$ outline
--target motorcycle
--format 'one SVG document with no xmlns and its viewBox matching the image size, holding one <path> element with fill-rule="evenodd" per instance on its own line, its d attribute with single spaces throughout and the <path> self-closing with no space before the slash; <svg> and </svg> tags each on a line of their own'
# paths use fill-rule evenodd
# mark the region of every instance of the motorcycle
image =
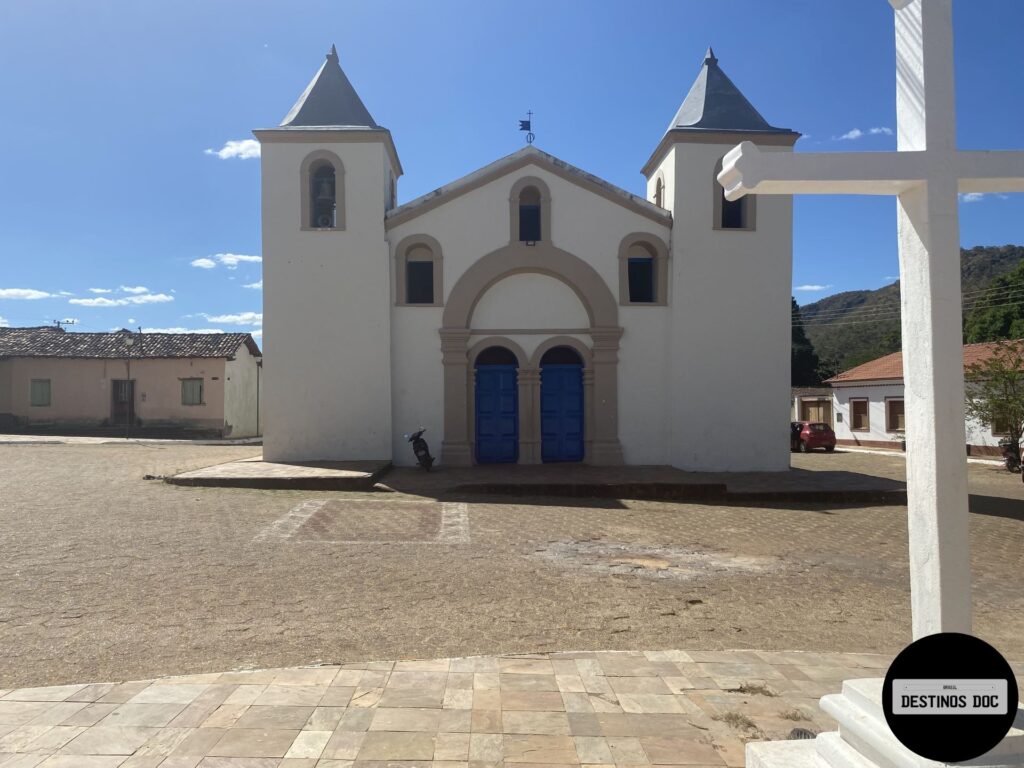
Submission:
<svg viewBox="0 0 1024 768">
<path fill-rule="evenodd" d="M 1004 466 L 1008 471 L 1017 473 L 1021 472 L 1022 465 L 1021 460 L 1020 445 L 1010 438 L 1004 438 L 999 441 L 999 445 L 1002 450 L 1002 456 L 1004 460 Z"/>
<path fill-rule="evenodd" d="M 429 448 L 425 440 L 422 436 L 427 429 L 421 427 L 417 432 L 404 435 L 408 442 L 412 443 L 412 447 L 418 463 L 422 467 L 429 472 L 435 459 L 430 455 Z"/>
</svg>

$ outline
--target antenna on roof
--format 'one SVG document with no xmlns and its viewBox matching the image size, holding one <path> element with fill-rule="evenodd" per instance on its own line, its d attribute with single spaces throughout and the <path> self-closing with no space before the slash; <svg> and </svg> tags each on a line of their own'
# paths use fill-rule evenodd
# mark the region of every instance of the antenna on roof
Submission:
<svg viewBox="0 0 1024 768">
<path fill-rule="evenodd" d="M 66 319 L 62 320 L 53 320 L 54 325 L 59 329 L 63 331 L 66 324 L 68 326 L 76 324 L 77 321 L 73 319 Z"/>
<path fill-rule="evenodd" d="M 527 111 L 528 118 L 525 120 L 519 120 L 519 131 L 527 131 L 526 140 L 527 144 L 531 146 L 535 139 L 535 135 L 532 131 L 532 117 L 533 113 L 531 109 Z"/>
</svg>

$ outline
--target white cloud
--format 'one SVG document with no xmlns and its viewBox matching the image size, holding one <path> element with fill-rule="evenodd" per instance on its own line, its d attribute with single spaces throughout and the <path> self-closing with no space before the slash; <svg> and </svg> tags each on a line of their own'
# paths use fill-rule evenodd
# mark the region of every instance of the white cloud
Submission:
<svg viewBox="0 0 1024 768">
<path fill-rule="evenodd" d="M 100 288 L 89 288 L 88 290 L 93 293 L 98 294 L 108 294 L 113 292 L 112 289 Z"/>
<path fill-rule="evenodd" d="M 240 263 L 262 263 L 262 257 L 258 255 L 237 254 L 229 253 L 218 253 L 208 257 L 198 258 L 190 262 L 192 266 L 204 269 L 212 269 L 216 267 L 218 263 L 225 266 L 229 270 L 237 269 Z"/>
<path fill-rule="evenodd" d="M 258 255 L 251 255 L 224 253 L 214 254 L 214 258 L 229 269 L 233 269 L 237 268 L 238 264 L 243 262 L 252 263 L 262 263 L 262 257 Z"/>
<path fill-rule="evenodd" d="M 35 300 L 54 297 L 54 294 L 47 292 L 34 289 L 20 288 L 0 288 L 0 299 L 8 299 Z"/>
<path fill-rule="evenodd" d="M 58 295 L 67 297 L 70 296 L 74 296 L 75 294 L 71 292 L 67 291 L 60 291 L 59 290 Z"/>
<path fill-rule="evenodd" d="M 207 321 L 215 323 L 224 323 L 238 325 L 249 325 L 258 326 L 262 325 L 262 313 L 258 313 L 252 311 L 233 314 L 215 315 L 213 316 L 205 314 L 202 315 Z"/>
<path fill-rule="evenodd" d="M 893 130 L 888 127 L 881 126 L 869 128 L 865 131 L 858 128 L 852 129 L 846 133 L 836 138 L 836 140 L 856 140 L 868 135 L 885 135 L 889 136 L 893 135 Z"/>
<path fill-rule="evenodd" d="M 229 159 L 233 158 L 244 159 L 260 158 L 260 146 L 259 142 L 253 139 L 246 139 L 242 140 L 228 140 L 221 149 L 215 150 L 210 148 L 203 150 L 206 155 L 215 155 L 221 159 Z"/>
<path fill-rule="evenodd" d="M 129 325 L 134 325 L 136 322 L 135 318 L 128 318 L 128 321 Z"/>
<path fill-rule="evenodd" d="M 163 293 L 155 294 L 146 293 L 113 299 L 101 296 L 93 298 L 77 299 L 70 299 L 68 303 L 86 307 L 108 307 L 171 302 L 175 298 Z"/>
<path fill-rule="evenodd" d="M 142 327 L 142 333 L 167 333 L 171 334 L 186 333 L 206 334 L 225 333 L 222 329 L 211 328 L 195 329 L 191 329 L 183 327 L 153 328 Z"/>
<path fill-rule="evenodd" d="M 262 290 L 263 286 L 263 279 L 253 283 L 245 284 L 244 287 L 250 289 L 258 290 Z"/>
<path fill-rule="evenodd" d="M 972 192 L 959 195 L 961 201 L 965 203 L 972 203 L 979 202 L 985 199 L 986 195 L 984 193 L 976 192 Z"/>
<path fill-rule="evenodd" d="M 824 285 L 818 284 L 803 284 L 805 285 L 794 286 L 794 291 L 816 292 L 826 290 L 833 287 L 831 284 Z"/>
<path fill-rule="evenodd" d="M 900 279 L 898 275 L 886 275 L 888 276 L 883 276 L 883 280 L 896 280 Z"/>
<path fill-rule="evenodd" d="M 263 332 L 262 328 L 250 331 L 250 334 L 253 338 L 258 340 L 262 338 Z"/>
<path fill-rule="evenodd" d="M 0 327 L 10 327 L 10 324 L 8 319 L 4 317 L 0 316 Z"/>
<path fill-rule="evenodd" d="M 121 285 L 119 290 L 126 293 L 134 294 L 138 294 L 149 293 L 149 288 L 142 286 L 129 286 Z"/>
</svg>

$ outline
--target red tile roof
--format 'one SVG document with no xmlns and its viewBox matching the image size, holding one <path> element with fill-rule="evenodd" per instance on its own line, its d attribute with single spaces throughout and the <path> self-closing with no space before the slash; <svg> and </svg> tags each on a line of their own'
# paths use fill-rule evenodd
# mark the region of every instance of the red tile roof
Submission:
<svg viewBox="0 0 1024 768">
<path fill-rule="evenodd" d="M 827 380 L 832 386 L 848 383 L 883 380 L 903 380 L 903 365 L 902 352 L 895 352 L 853 368 Z M 963 350 L 965 369 L 973 364 L 982 363 L 989 359 L 998 347 L 1001 342 L 989 342 L 964 345 Z M 1016 340 L 1008 343 L 1024 345 L 1024 340 Z"/>
<path fill-rule="evenodd" d="M 233 356 L 243 343 L 253 356 L 260 356 L 260 350 L 249 333 L 178 333 L 174 334 L 156 333 L 136 334 L 126 330 L 108 333 L 67 332 L 55 326 L 34 327 L 0 328 L 0 358 L 17 357 L 45 357 L 122 359 L 129 354 L 126 339 L 130 337 L 135 342 L 131 347 L 131 358 L 227 358 Z"/>
</svg>

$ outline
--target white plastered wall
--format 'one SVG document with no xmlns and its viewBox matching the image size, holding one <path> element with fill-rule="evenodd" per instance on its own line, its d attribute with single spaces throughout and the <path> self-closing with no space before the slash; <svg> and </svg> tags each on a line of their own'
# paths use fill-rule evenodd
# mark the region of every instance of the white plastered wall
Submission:
<svg viewBox="0 0 1024 768">
<path fill-rule="evenodd" d="M 388 237 L 392 249 L 408 235 L 429 234 L 440 242 L 443 250 L 444 297 L 446 301 L 458 278 L 480 258 L 509 244 L 509 198 L 512 186 L 523 176 L 538 177 L 548 185 L 551 196 L 551 244 L 588 262 L 601 275 L 613 296 L 618 297 L 619 262 L 618 249 L 622 238 L 634 232 L 648 232 L 669 243 L 669 228 L 545 170 L 529 164 L 389 230 Z M 665 358 L 670 316 L 669 307 L 619 307 L 619 323 L 624 329 L 618 356 L 619 437 L 627 464 L 665 463 L 669 459 L 665 421 L 667 378 Z M 395 306 L 392 294 L 393 418 L 394 460 L 400 464 L 412 463 L 412 454 L 402 435 L 423 425 L 435 456 L 443 438 L 443 379 L 439 333 L 444 308 Z M 478 321 L 497 329 L 497 308 L 519 302 L 519 321 L 505 330 L 549 327 L 538 322 L 575 322 L 582 317 L 568 300 L 571 291 L 543 283 L 553 278 L 517 274 L 494 285 L 472 319 L 471 347 L 490 333 L 476 333 Z M 550 335 L 518 334 L 509 337 L 530 354 Z M 561 308 L 548 306 L 547 298 L 561 294 L 568 301 Z M 530 284 L 547 286 L 532 294 L 518 290 Z M 572 335 L 590 347 L 589 336 Z"/>
<path fill-rule="evenodd" d="M 671 364 L 672 429 L 670 463 L 683 469 L 709 471 L 783 471 L 790 467 L 787 436 L 790 410 L 790 307 L 792 264 L 792 202 L 789 196 L 763 196 L 756 198 L 756 230 L 750 231 L 713 229 L 716 163 L 732 146 L 677 142 L 664 163 L 675 170 L 671 186 L 674 217 L 671 275 L 672 337 L 666 353 Z M 790 151 L 789 147 L 762 147 L 764 152 Z"/>
<path fill-rule="evenodd" d="M 872 443 L 893 443 L 893 448 L 901 436 L 887 430 L 886 411 L 886 398 L 904 398 L 904 384 L 896 380 L 865 385 L 835 387 L 833 394 L 834 413 L 842 413 L 842 421 L 835 420 L 834 428 L 838 440 L 850 441 L 867 444 L 869 448 Z M 966 419 L 966 441 L 968 445 L 997 448 L 1001 437 L 992 435 L 992 429 L 972 419 Z M 868 399 L 869 431 L 851 431 L 851 410 L 850 399 Z M 884 445 L 875 447 L 888 447 Z"/>
<path fill-rule="evenodd" d="M 388 459 L 392 450 L 391 407 L 390 259 L 383 226 L 387 160 L 383 142 L 343 140 L 324 143 L 262 142 L 264 293 L 264 363 L 261 398 L 264 403 L 264 457 L 269 460 L 337 459 Z M 344 165 L 345 231 L 302 231 L 300 170 L 304 157 L 318 148 L 338 154 Z"/>
<path fill-rule="evenodd" d="M 258 420 L 257 416 L 259 375 L 258 360 L 243 343 L 236 352 L 233 360 L 228 360 L 225 365 L 225 381 L 224 436 L 235 438 L 254 436 L 258 434 Z"/>
</svg>

